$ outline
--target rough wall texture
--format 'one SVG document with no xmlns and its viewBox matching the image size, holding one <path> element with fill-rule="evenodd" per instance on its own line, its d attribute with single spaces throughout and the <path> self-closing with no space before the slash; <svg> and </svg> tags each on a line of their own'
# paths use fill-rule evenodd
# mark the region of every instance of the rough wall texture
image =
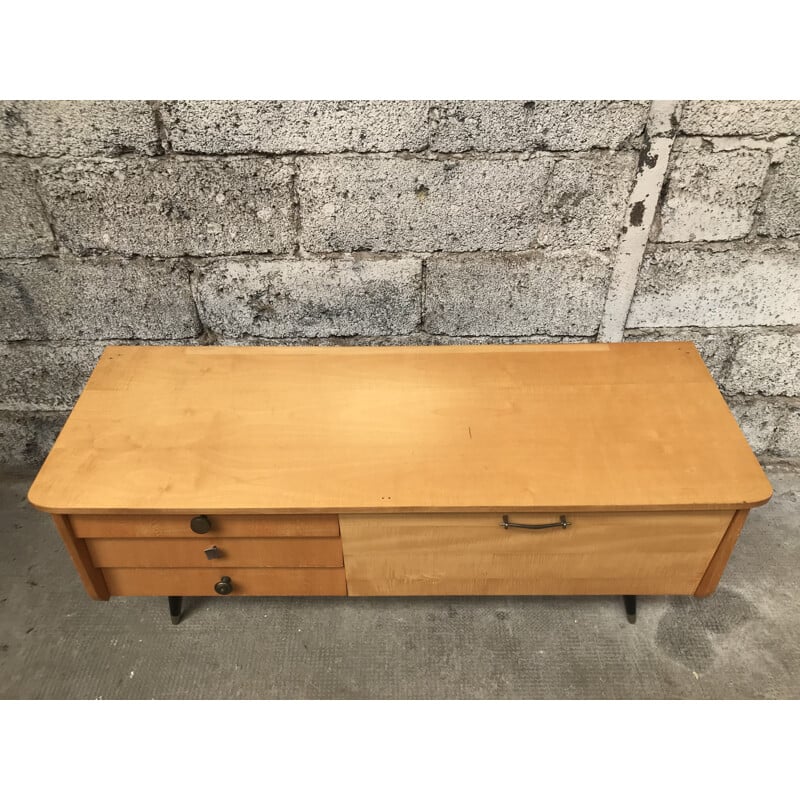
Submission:
<svg viewBox="0 0 800 800">
<path fill-rule="evenodd" d="M 756 452 L 765 459 L 800 456 L 800 102 L 611 101 L 280 102 L 0 101 L 0 463 L 38 463 L 51 444 L 105 344 L 112 342 L 267 345 L 279 343 L 360 344 L 691 339 L 696 343 Z"/>
</svg>

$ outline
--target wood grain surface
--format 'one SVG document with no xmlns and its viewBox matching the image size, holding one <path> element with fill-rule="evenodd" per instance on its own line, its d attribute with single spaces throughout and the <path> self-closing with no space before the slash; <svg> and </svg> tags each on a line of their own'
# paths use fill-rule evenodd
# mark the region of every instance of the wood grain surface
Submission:
<svg viewBox="0 0 800 800">
<path fill-rule="evenodd" d="M 498 514 L 422 514 L 342 515 L 340 523 L 349 595 L 603 594 L 693 594 L 732 519 L 729 511 L 693 512 L 610 513 L 568 514 L 569 527 L 532 531 L 502 528 Z M 542 525 L 558 518 L 552 514 L 515 514 L 512 521 Z"/>
<path fill-rule="evenodd" d="M 770 497 L 771 487 L 692 343 L 650 343 L 420 347 L 202 347 L 108 346 L 29 492 L 30 503 L 50 512 L 238 513 L 565 510 L 741 508 L 762 504 Z"/>
<path fill-rule="evenodd" d="M 84 539 L 93 563 L 99 567 L 186 567 L 213 568 L 230 566 L 271 567 L 342 567 L 343 563 L 341 542 L 339 538 L 303 539 L 214 539 L 203 541 L 198 538 L 192 540 L 182 539 L 145 540 L 141 539 Z M 216 557 L 210 560 L 206 557 L 205 549 L 216 546 Z"/>
<path fill-rule="evenodd" d="M 70 515 L 70 521 L 76 536 L 83 538 L 179 538 L 194 537 L 200 542 L 210 538 L 281 537 L 339 537 L 338 516 L 332 515 L 210 515 L 211 530 L 205 534 L 195 534 L 190 527 L 191 515 L 160 515 L 110 514 L 82 515 Z"/>
<path fill-rule="evenodd" d="M 161 569 L 105 568 L 103 572 L 110 594 L 117 596 L 217 596 L 213 585 L 224 575 L 230 577 L 233 589 L 229 596 L 343 596 L 347 594 L 344 569 L 255 569 L 234 567 L 222 569 L 189 569 L 175 568 Z"/>
<path fill-rule="evenodd" d="M 716 590 L 726 565 L 745 523 L 749 510 L 738 510 L 734 515 L 719 545 L 695 591 L 695 595 L 699 597 L 707 597 Z"/>
<path fill-rule="evenodd" d="M 109 591 L 102 573 L 93 562 L 84 541 L 76 537 L 68 517 L 60 515 L 52 515 L 53 521 L 87 592 L 94 600 L 109 600 Z"/>
</svg>

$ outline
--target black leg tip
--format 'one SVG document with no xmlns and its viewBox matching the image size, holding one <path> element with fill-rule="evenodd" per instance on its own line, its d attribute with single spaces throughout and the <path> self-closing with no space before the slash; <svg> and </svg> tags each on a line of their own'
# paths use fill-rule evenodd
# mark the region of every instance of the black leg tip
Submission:
<svg viewBox="0 0 800 800">
<path fill-rule="evenodd" d="M 637 608 L 637 599 L 636 595 L 624 595 L 623 598 L 627 619 L 630 624 L 636 624 Z"/>
<path fill-rule="evenodd" d="M 183 598 L 180 596 L 169 596 L 168 599 L 169 610 L 171 618 L 172 624 L 176 625 L 180 623 L 182 616 L 182 602 Z"/>
</svg>

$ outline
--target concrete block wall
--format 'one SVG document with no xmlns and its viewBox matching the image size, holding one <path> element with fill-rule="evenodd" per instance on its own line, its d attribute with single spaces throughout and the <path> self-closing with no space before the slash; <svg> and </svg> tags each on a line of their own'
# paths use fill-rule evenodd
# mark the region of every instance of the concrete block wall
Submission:
<svg viewBox="0 0 800 800">
<path fill-rule="evenodd" d="M 696 343 L 757 453 L 764 458 L 800 458 L 800 102 L 598 101 L 286 102 L 0 101 L 0 463 L 40 463 L 106 343 L 193 344 L 427 344 L 691 339 Z"/>
</svg>

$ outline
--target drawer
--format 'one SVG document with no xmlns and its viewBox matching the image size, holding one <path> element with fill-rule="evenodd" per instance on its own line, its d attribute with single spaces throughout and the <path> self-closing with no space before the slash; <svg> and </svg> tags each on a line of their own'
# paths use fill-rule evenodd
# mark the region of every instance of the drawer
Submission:
<svg viewBox="0 0 800 800">
<path fill-rule="evenodd" d="M 341 515 L 340 523 L 349 595 L 603 594 L 693 594 L 732 518 L 731 511 L 687 512 L 566 513 L 569 526 L 534 530 L 503 527 L 501 514 L 421 514 Z M 511 523 L 546 524 L 559 520 L 560 514 L 509 514 Z"/>
<path fill-rule="evenodd" d="M 195 533 L 189 525 L 196 515 L 70 515 L 70 522 L 77 538 L 101 538 L 106 539 L 129 538 L 182 538 L 195 536 L 199 540 L 211 537 L 255 538 L 286 537 L 339 537 L 338 515 L 206 515 L 211 529 L 205 534 Z"/>
<path fill-rule="evenodd" d="M 282 569 L 229 568 L 221 569 L 151 569 L 105 568 L 103 574 L 110 594 L 118 596 L 217 596 L 213 586 L 224 575 L 231 578 L 232 591 L 229 596 L 343 596 L 347 594 L 344 570 L 340 568 Z"/>
<path fill-rule="evenodd" d="M 209 534 L 191 539 L 145 539 L 139 538 L 117 539 L 87 539 L 86 545 L 94 565 L 99 567 L 166 568 L 174 567 L 219 568 L 230 566 L 250 567 L 343 567 L 343 562 L 340 538 L 271 539 L 217 538 Z M 217 558 L 208 559 L 204 550 L 216 546 Z"/>
</svg>

